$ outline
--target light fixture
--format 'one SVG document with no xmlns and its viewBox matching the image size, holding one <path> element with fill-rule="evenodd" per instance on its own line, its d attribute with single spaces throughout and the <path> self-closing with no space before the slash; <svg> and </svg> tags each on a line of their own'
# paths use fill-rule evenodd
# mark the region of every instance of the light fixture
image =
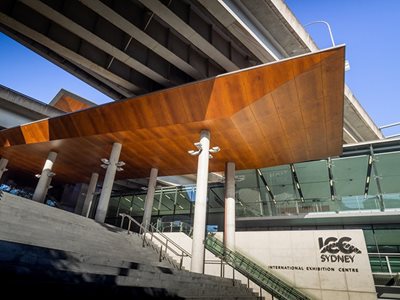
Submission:
<svg viewBox="0 0 400 300">
<path fill-rule="evenodd" d="M 198 155 L 200 154 L 202 150 L 202 146 L 200 142 L 198 142 L 194 143 L 194 144 L 198 150 L 189 150 L 188 153 L 193 156 Z"/>
<path fill-rule="evenodd" d="M 198 149 L 196 150 L 188 150 L 188 153 L 193 156 L 199 155 L 202 151 L 203 150 L 202 147 L 201 142 L 197 142 L 193 145 Z M 210 159 L 214 157 L 210 154 L 212 153 L 216 153 L 220 151 L 221 150 L 220 147 L 216 146 L 215 146 L 209 149 L 209 157 Z"/>
<path fill-rule="evenodd" d="M 314 21 L 309 23 L 303 26 L 305 27 L 313 24 L 320 23 L 325 24 L 327 26 L 329 33 L 333 48 L 334 47 L 336 46 L 335 43 L 331 29 L 331 28 L 328 22 L 320 20 L 318 21 Z"/>
<path fill-rule="evenodd" d="M 212 147 L 209 151 L 211 153 L 216 153 L 220 151 L 221 150 L 219 146 L 214 146 L 216 147 Z"/>
<path fill-rule="evenodd" d="M 102 158 L 100 159 L 103 164 L 108 165 L 110 164 L 109 160 L 106 158 Z"/>
<path fill-rule="evenodd" d="M 40 178 L 41 176 L 41 174 L 35 174 L 36 179 L 37 178 Z"/>
<path fill-rule="evenodd" d="M 120 161 L 116 163 L 116 165 L 117 167 L 121 167 L 125 165 L 126 163 L 124 161 Z"/>
<path fill-rule="evenodd" d="M 309 23 L 303 26 L 305 27 L 313 24 L 320 23 L 326 25 L 329 32 L 330 37 L 332 45 L 334 48 L 336 45 L 333 36 L 331 28 L 328 22 L 321 20 L 317 20 L 319 21 L 314 21 Z M 349 71 L 350 69 L 350 64 L 348 60 L 345 60 L 345 64 L 344 69 L 345 71 Z"/>
<path fill-rule="evenodd" d="M 350 69 L 350 64 L 348 60 L 345 60 L 345 71 L 349 71 Z"/>
<path fill-rule="evenodd" d="M 110 161 L 106 158 L 102 158 L 99 160 L 103 163 L 100 166 L 105 169 L 107 169 L 110 164 Z M 127 164 L 123 161 L 119 161 L 115 163 L 116 167 L 116 171 L 122 171 L 125 170 L 121 167 Z"/>
</svg>

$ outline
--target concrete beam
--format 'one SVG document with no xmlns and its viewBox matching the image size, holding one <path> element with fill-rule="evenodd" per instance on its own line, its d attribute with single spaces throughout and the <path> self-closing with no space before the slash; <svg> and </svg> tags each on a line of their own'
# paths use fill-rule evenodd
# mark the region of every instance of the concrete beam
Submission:
<svg viewBox="0 0 400 300">
<path fill-rule="evenodd" d="M 182 59 L 165 47 L 159 43 L 150 36 L 144 32 L 103 3 L 97 0 L 79 0 L 84 4 L 98 14 L 102 16 L 107 16 L 107 20 L 120 29 L 166 60 L 192 77 L 196 79 L 200 79 L 204 77 L 193 67 L 188 63 Z"/>
<path fill-rule="evenodd" d="M 346 121 L 351 124 L 352 128 L 356 133 L 364 139 L 362 140 L 358 140 L 358 142 L 365 140 L 370 140 L 383 139 L 384 136 L 377 126 L 368 114 L 360 104 L 350 89 L 346 84 L 345 86 L 345 103 L 344 116 Z"/>
<path fill-rule="evenodd" d="M 282 48 L 279 52 L 266 37 L 243 13 L 242 8 L 238 9 L 231 1 L 215 0 L 217 1 L 201 0 L 197 0 L 203 7 L 226 27 L 229 32 L 241 41 L 243 45 L 259 59 L 264 63 L 278 60 L 285 57 L 280 52 L 284 51 Z"/>
<path fill-rule="evenodd" d="M 193 45 L 208 56 L 227 71 L 234 71 L 239 69 L 239 67 L 217 49 L 176 15 L 163 4 L 157 0 L 137 0 L 142 4 L 170 26 L 178 33 L 188 40 Z"/>
<path fill-rule="evenodd" d="M 280 20 L 284 23 L 286 23 L 291 32 L 293 37 L 301 44 L 307 47 L 311 52 L 320 50 L 311 37 L 302 25 L 288 7 L 283 0 L 268 0 L 266 4 L 273 8 L 276 13 L 280 15 Z"/>
<path fill-rule="evenodd" d="M 65 58 L 70 61 L 76 65 L 88 70 L 92 70 L 92 72 L 96 72 L 100 76 L 109 80 L 123 88 L 118 88 L 118 92 L 127 97 L 131 97 L 134 95 L 133 93 L 141 90 L 141 88 L 107 70 L 103 68 L 91 61 L 83 57 L 69 49 L 59 44 L 19 22 L 0 12 L 0 22 L 18 32 L 21 34 L 26 36 L 38 43 L 50 49 L 59 55 Z"/>
<path fill-rule="evenodd" d="M 37 120 L 43 118 L 52 117 L 56 117 L 65 113 L 51 106 L 18 92 L 11 89 L 0 84 L 0 91 L 1 107 L 15 111 L 19 114 L 22 114 L 27 117 L 33 120 Z"/>
<path fill-rule="evenodd" d="M 20 1 L 52 21 L 63 27 L 74 34 L 103 51 L 114 57 L 124 64 L 153 80 L 165 86 L 172 86 L 173 84 L 170 80 L 157 73 L 145 65 L 141 63 L 125 53 L 78 24 L 74 22 L 50 7 L 40 1 L 26 0 L 22 0 Z"/>
</svg>

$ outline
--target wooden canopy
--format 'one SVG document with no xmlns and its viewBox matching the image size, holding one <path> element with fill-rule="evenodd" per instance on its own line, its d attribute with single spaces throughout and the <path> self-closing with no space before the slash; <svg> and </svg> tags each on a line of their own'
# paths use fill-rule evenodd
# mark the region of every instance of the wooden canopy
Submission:
<svg viewBox="0 0 400 300">
<path fill-rule="evenodd" d="M 323 158 L 340 154 L 342 149 L 343 108 L 344 97 L 344 45 L 322 51 L 251 68 L 117 102 L 110 103 L 0 131 L 0 156 L 9 159 L 8 169 L 33 174 L 40 173 L 49 150 L 59 152 L 53 170 L 58 175 L 54 178 L 63 182 L 87 182 L 92 172 L 105 172 L 100 167 L 100 159 L 109 157 L 113 141 L 123 144 L 120 160 L 125 161 L 124 171 L 116 173 L 118 179 L 147 177 L 151 167 L 157 167 L 160 175 L 174 175 L 196 173 L 198 157 L 190 156 L 187 151 L 195 148 L 193 143 L 198 142 L 201 129 L 208 129 L 211 134 L 211 146 L 218 146 L 222 149 L 210 161 L 210 171 L 222 171 L 226 161 L 235 161 L 237 170 L 257 168 Z"/>
</svg>

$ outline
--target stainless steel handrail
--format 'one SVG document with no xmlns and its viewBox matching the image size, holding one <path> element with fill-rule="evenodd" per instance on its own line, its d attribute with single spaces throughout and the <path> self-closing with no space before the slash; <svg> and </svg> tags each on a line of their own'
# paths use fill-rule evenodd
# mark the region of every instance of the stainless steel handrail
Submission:
<svg viewBox="0 0 400 300">
<path fill-rule="evenodd" d="M 141 224 L 132 217 L 124 213 L 120 213 L 121 219 L 121 223 L 120 227 L 122 228 L 126 217 L 129 220 L 127 233 L 130 234 L 132 222 L 138 226 L 140 230 L 139 235 L 143 236 L 143 247 L 150 244 L 152 242 L 153 238 L 158 241 L 161 245 L 159 248 L 160 252 L 160 256 L 159 260 L 162 261 L 166 254 L 167 254 L 168 250 L 180 258 L 179 269 L 182 269 L 183 263 L 183 258 L 187 257 L 191 258 L 191 254 L 177 244 L 172 240 L 165 235 L 158 231 L 154 226 L 150 225 L 151 231 L 148 230 Z M 154 234 L 154 230 L 158 234 L 165 239 L 165 241 L 160 238 Z M 172 248 L 169 244 L 175 246 L 179 251 L 179 252 Z M 150 241 L 146 238 L 147 234 L 150 234 Z M 163 246 L 165 247 L 164 256 L 163 255 Z"/>
</svg>

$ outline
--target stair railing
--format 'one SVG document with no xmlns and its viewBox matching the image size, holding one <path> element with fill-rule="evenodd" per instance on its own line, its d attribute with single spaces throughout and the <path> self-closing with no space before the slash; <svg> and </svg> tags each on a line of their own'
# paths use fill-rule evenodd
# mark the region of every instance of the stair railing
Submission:
<svg viewBox="0 0 400 300">
<path fill-rule="evenodd" d="M 183 261 L 185 257 L 191 258 L 191 254 L 181 247 L 171 239 L 161 232 L 156 229 L 152 224 L 147 228 L 137 221 L 131 216 L 124 213 L 120 213 L 121 219 L 121 223 L 120 227 L 122 228 L 126 217 L 128 220 L 128 224 L 127 233 L 130 234 L 131 230 L 132 222 L 139 227 L 139 235 L 141 236 L 143 243 L 143 247 L 152 246 L 158 247 L 159 255 L 159 259 L 160 263 L 164 258 L 165 259 L 168 251 L 169 251 L 179 258 L 179 269 L 181 270 L 183 266 Z M 157 246 L 153 241 L 153 239 L 157 241 L 162 246 Z"/>
<path fill-rule="evenodd" d="M 223 243 L 212 234 L 208 234 L 206 241 L 206 249 L 222 259 L 228 264 L 242 274 L 254 282 L 273 296 L 279 299 L 292 300 L 307 300 L 311 299 L 285 282 L 266 270 L 243 255 L 236 251 L 232 251 L 225 247 Z"/>
</svg>

